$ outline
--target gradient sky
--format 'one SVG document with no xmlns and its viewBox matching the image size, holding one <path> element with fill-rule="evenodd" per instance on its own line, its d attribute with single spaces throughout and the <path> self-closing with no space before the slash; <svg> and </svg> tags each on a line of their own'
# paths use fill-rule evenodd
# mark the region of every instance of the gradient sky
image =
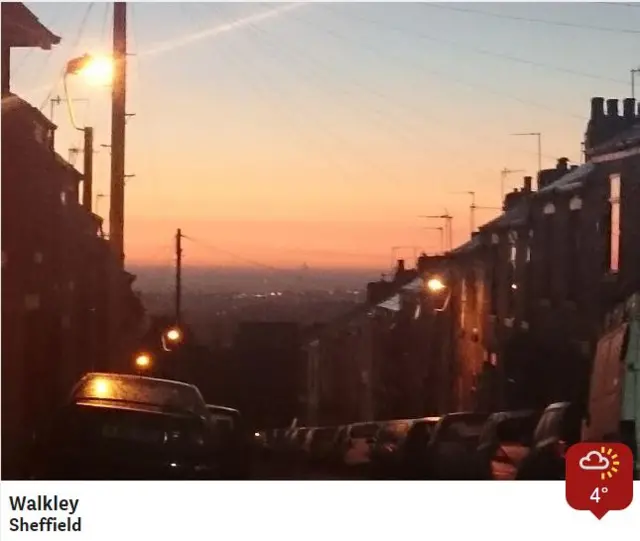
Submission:
<svg viewBox="0 0 640 541">
<path fill-rule="evenodd" d="M 469 196 L 455 192 L 476 190 L 477 204 L 496 208 L 500 203 L 500 170 L 506 166 L 533 174 L 537 167 L 536 138 L 510 136 L 515 132 L 543 132 L 543 166 L 552 166 L 561 155 L 578 162 L 591 96 L 624 98 L 630 94 L 630 69 L 640 67 L 640 5 L 523 3 L 493 4 L 313 3 L 289 9 L 285 4 L 231 3 L 129 3 L 130 60 L 128 70 L 128 111 L 135 114 L 127 126 L 127 173 L 136 175 L 127 181 L 125 236 L 128 262 L 170 264 L 172 236 L 177 226 L 195 241 L 184 244 L 186 265 L 236 265 L 246 260 L 277 266 L 353 266 L 386 269 L 392 260 L 392 246 L 416 246 L 431 252 L 439 250 L 439 233 L 424 228 L 440 224 L 419 219 L 420 214 L 441 214 L 445 206 L 454 217 L 454 243 L 464 242 L 469 236 Z M 57 3 L 26 3 L 45 25 L 63 38 L 55 50 L 12 53 L 12 89 L 49 114 L 48 97 L 64 93 L 59 75 L 67 59 L 87 52 L 109 52 L 111 4 Z M 68 91 L 73 98 L 90 100 L 73 104 L 79 123 L 95 126 L 97 144 L 110 142 L 109 88 L 89 87 L 83 80 L 71 80 Z M 58 152 L 67 158 L 69 147 L 81 144 L 81 134 L 72 129 L 64 106 L 55 108 Z M 96 191 L 109 194 L 109 150 L 101 147 L 96 155 Z M 496 213 L 478 210 L 478 221 L 486 221 Z M 511 176 L 508 187 L 520 186 L 522 174 Z M 97 213 L 106 214 L 109 201 L 101 199 Z M 411 259 L 413 249 L 395 251 Z M 280 13 L 266 18 L 258 14 L 276 10 Z"/>
</svg>

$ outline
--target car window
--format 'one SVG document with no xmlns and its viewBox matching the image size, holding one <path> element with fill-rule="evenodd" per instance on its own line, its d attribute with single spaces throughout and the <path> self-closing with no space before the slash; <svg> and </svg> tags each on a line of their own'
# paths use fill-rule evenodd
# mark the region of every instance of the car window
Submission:
<svg viewBox="0 0 640 541">
<path fill-rule="evenodd" d="M 373 438 L 377 433 L 379 428 L 378 424 L 374 423 L 368 423 L 366 424 L 353 425 L 351 431 L 351 437 L 360 439 L 363 438 Z"/>
<path fill-rule="evenodd" d="M 195 387 L 183 385 L 168 381 L 139 378 L 129 378 L 125 376 L 101 375 L 83 379 L 72 394 L 72 401 L 95 400 L 121 402 L 127 402 L 185 411 L 202 415 L 207 415 L 206 405 L 200 393 Z"/>
<path fill-rule="evenodd" d="M 411 429 L 412 423 L 407 421 L 400 421 L 396 422 L 391 422 L 384 425 L 379 431 L 378 436 L 378 440 L 383 443 L 397 443 L 404 440 Z"/>
<path fill-rule="evenodd" d="M 508 417 L 499 422 L 496 428 L 496 438 L 498 442 L 505 443 L 515 443 L 526 444 L 531 441 L 532 436 L 536 426 L 536 417 L 532 415 L 530 416 Z"/>
<path fill-rule="evenodd" d="M 439 435 L 440 441 L 467 442 L 479 440 L 480 435 L 484 427 L 484 422 L 473 419 L 467 420 L 456 420 L 444 426 Z"/>
<path fill-rule="evenodd" d="M 562 426 L 565 409 L 564 407 L 559 407 L 544 412 L 536 428 L 534 436 L 534 442 L 538 443 L 544 440 L 552 438 L 562 438 Z"/>
<path fill-rule="evenodd" d="M 406 439 L 405 445 L 410 446 L 422 446 L 428 444 L 432 436 L 435 424 L 422 421 L 414 423 L 409 432 Z"/>
</svg>

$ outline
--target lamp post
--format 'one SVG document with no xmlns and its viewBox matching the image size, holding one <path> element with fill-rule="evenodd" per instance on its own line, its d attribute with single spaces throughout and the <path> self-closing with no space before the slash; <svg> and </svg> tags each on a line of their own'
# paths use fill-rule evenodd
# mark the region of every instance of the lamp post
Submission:
<svg viewBox="0 0 640 541">
<path fill-rule="evenodd" d="M 92 127 L 88 126 L 81 128 L 76 124 L 71 103 L 77 100 L 73 100 L 69 97 L 66 80 L 69 75 L 81 75 L 91 82 L 105 82 L 111 80 L 113 73 L 113 65 L 110 59 L 106 57 L 84 54 L 85 55 L 69 60 L 66 65 L 64 75 L 64 86 L 66 97 L 65 101 L 67 105 L 71 123 L 75 129 L 83 132 L 84 141 L 83 148 L 84 159 L 83 170 L 83 185 L 82 204 L 88 211 L 92 212 L 93 164 L 94 131 Z"/>
</svg>

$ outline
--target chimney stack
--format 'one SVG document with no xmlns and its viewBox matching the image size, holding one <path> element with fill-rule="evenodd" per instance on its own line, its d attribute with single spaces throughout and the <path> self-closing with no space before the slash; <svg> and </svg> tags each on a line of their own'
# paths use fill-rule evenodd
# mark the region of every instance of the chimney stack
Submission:
<svg viewBox="0 0 640 541">
<path fill-rule="evenodd" d="M 619 100 L 617 99 L 607 99 L 606 102 L 606 112 L 608 117 L 618 117 L 619 115 L 618 110 Z"/>
<path fill-rule="evenodd" d="M 567 173 L 569 169 L 568 162 L 569 164 L 569 159 L 565 157 L 560 157 L 557 161 L 556 169 L 563 175 L 566 171 Z"/>
<path fill-rule="evenodd" d="M 397 262 L 397 268 L 396 272 L 399 276 L 400 275 L 405 272 L 405 260 L 403 259 L 399 259 Z"/>
<path fill-rule="evenodd" d="M 532 177 L 530 176 L 524 176 L 523 192 L 527 193 L 531 193 L 532 189 Z"/>
<path fill-rule="evenodd" d="M 602 97 L 593 97 L 591 100 L 591 120 L 593 121 L 598 120 L 604 117 L 604 107 L 605 99 Z"/>
<path fill-rule="evenodd" d="M 635 116 L 636 102 L 635 98 L 627 98 L 623 100 L 623 114 L 626 124 L 632 124 L 635 120 Z"/>
</svg>

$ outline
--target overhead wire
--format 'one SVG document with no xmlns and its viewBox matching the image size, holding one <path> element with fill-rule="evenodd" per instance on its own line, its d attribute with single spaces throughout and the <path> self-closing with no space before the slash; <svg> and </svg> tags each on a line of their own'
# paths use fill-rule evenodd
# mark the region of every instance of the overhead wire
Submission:
<svg viewBox="0 0 640 541">
<path fill-rule="evenodd" d="M 549 106 L 545 104 L 525 99 L 515 95 L 487 86 L 465 80 L 448 73 L 433 69 L 417 63 L 412 64 L 417 70 L 437 76 L 463 86 L 504 97 L 531 107 L 550 111 L 571 118 L 575 120 L 586 121 L 586 116 L 568 112 L 564 109 Z M 323 28 L 324 32 L 340 40 L 360 46 L 377 57 L 384 54 L 388 55 L 388 49 L 378 49 L 354 40 L 332 29 L 327 28 Z M 291 15 L 290 17 L 303 23 L 312 26 L 309 22 Z M 319 4 L 324 8 L 326 8 L 326 4 Z M 396 55 L 395 60 L 400 60 Z"/>
<path fill-rule="evenodd" d="M 546 25 L 579 29 L 619 34 L 631 34 L 635 35 L 640 34 L 640 30 L 636 29 L 616 28 L 562 21 L 558 21 L 513 15 L 509 15 L 505 13 L 501 13 L 489 12 L 470 8 L 454 6 L 449 3 L 445 4 L 435 3 L 424 3 L 422 2 L 417 4 L 424 8 L 438 9 L 468 13 L 507 20 L 519 21 Z"/>
<path fill-rule="evenodd" d="M 368 24 L 405 35 L 412 34 L 421 39 L 441 43 L 471 51 L 476 54 L 497 58 L 513 62 L 532 66 L 543 69 L 582 77 L 592 79 L 627 85 L 628 81 L 608 77 L 593 73 L 588 73 L 563 66 L 559 66 L 518 57 L 504 53 L 488 50 L 458 42 L 453 40 L 426 34 L 422 31 L 418 31 L 404 27 L 399 27 L 392 24 L 386 19 L 384 23 L 351 14 L 348 16 Z M 332 8 L 325 5 L 325 9 L 333 11 Z"/>
<path fill-rule="evenodd" d="M 89 16 L 95 4 L 92 2 L 87 4 L 78 28 L 78 32 L 70 48 L 71 55 L 75 54 L 78 45 L 86 29 Z M 53 85 L 39 109 L 41 112 L 47 104 L 48 104 L 60 81 L 60 76 L 58 76 Z M 65 59 L 62 71 L 62 78 L 66 70 L 67 59 Z"/>
<path fill-rule="evenodd" d="M 458 83 L 476 89 L 481 89 L 493 93 L 504 96 L 529 106 L 549 110 L 559 114 L 564 114 L 569 117 L 585 122 L 586 118 L 580 115 L 568 113 L 562 109 L 558 109 L 539 103 L 531 101 L 473 83 L 455 78 L 441 72 L 426 68 L 418 63 L 412 63 L 416 69 L 439 75 Z M 388 55 L 388 52 L 353 40 L 331 29 L 322 28 L 322 31 L 327 33 L 335 37 L 340 40 L 360 46 L 376 57 L 386 54 Z M 490 141 L 520 153 L 537 156 L 537 152 L 535 152 L 516 147 L 505 145 L 505 141 L 483 134 L 483 141 Z M 445 123 L 451 127 L 451 120 L 443 117 L 439 117 L 419 111 L 419 115 L 425 119 L 435 123 Z M 402 102 L 396 104 L 411 116 L 415 117 L 417 112 L 414 108 L 409 106 Z M 460 129 L 460 136 L 467 137 L 470 135 L 467 130 Z M 314 26 L 290 14 L 290 18 L 298 20 L 311 27 Z M 556 160 L 557 156 L 553 156 L 543 153 L 543 157 Z M 379 93 L 371 89 L 367 89 L 372 95 L 379 94 Z M 313 56 L 307 50 L 307 58 Z M 325 4 L 320 5 L 325 8 Z"/>
</svg>

